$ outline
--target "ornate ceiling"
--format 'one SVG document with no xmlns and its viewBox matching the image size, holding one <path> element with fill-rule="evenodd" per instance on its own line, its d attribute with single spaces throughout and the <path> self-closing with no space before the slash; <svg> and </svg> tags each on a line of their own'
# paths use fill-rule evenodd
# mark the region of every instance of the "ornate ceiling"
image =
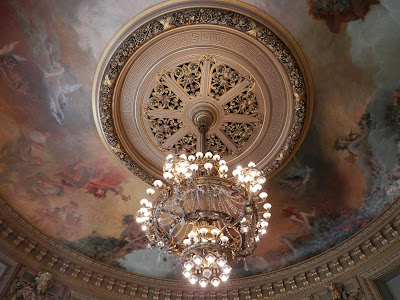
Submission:
<svg viewBox="0 0 400 300">
<path fill-rule="evenodd" d="M 146 248 L 147 242 L 133 218 L 147 185 L 160 174 L 160 166 L 166 153 L 184 150 L 190 153 L 198 148 L 198 134 L 193 125 L 197 112 L 205 109 L 215 120 L 211 128 L 208 147 L 223 154 L 231 166 L 254 160 L 269 176 L 267 187 L 273 207 L 268 237 L 257 249 L 255 257 L 234 266 L 235 286 L 272 277 L 285 267 L 300 268 L 312 258 L 324 257 L 329 260 L 332 246 L 345 247 L 358 231 L 373 225 L 378 215 L 400 195 L 399 125 L 400 89 L 400 37 L 399 5 L 395 0 L 375 1 L 300 1 L 280 0 L 264 2 L 256 1 L 154 1 L 141 3 L 125 0 L 116 4 L 75 0 L 67 5 L 60 1 L 50 4 L 45 1 L 35 4 L 4 1 L 0 4 L 1 22 L 7 29 L 0 34 L 0 125 L 0 195 L 13 219 L 19 214 L 28 225 L 42 232 L 40 239 L 51 244 L 69 257 L 105 263 L 110 273 L 141 278 L 152 276 L 164 284 L 182 279 L 177 261 L 165 253 Z"/>
</svg>

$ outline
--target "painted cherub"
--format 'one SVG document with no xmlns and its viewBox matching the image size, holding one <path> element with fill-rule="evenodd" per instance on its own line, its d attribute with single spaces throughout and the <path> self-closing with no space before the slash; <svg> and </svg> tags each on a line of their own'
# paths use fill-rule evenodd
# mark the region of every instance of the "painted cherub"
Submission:
<svg viewBox="0 0 400 300">
<path fill-rule="evenodd" d="M 311 213 L 300 212 L 300 213 L 296 212 L 294 207 L 290 206 L 282 210 L 282 216 L 289 217 L 297 226 L 297 231 L 293 233 L 286 233 L 280 236 L 279 240 L 289 248 L 293 253 L 295 258 L 297 258 L 297 253 L 298 251 L 294 244 L 296 240 L 310 236 L 313 232 L 313 228 L 311 224 L 311 218 L 315 217 L 316 210 L 314 208 Z"/>
</svg>

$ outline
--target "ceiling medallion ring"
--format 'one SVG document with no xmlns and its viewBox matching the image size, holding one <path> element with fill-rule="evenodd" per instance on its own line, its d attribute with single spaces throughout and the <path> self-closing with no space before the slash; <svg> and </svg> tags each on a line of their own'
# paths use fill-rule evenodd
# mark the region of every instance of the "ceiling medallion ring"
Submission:
<svg viewBox="0 0 400 300">
<path fill-rule="evenodd" d="M 147 183 L 151 183 L 154 177 L 139 166 L 127 153 L 121 143 L 115 130 L 112 115 L 112 109 L 115 84 L 129 58 L 143 45 L 158 35 L 171 29 L 197 24 L 205 24 L 234 29 L 251 37 L 271 52 L 284 68 L 290 81 L 292 90 L 294 107 L 293 118 L 290 131 L 285 143 L 281 150 L 271 163 L 262 169 L 267 176 L 271 176 L 287 163 L 289 158 L 293 155 L 293 151 L 297 150 L 308 128 L 312 109 L 312 94 L 308 69 L 305 69 L 306 81 L 301 69 L 306 67 L 306 62 L 302 61 L 300 66 L 294 55 L 280 38 L 270 29 L 265 25 L 239 12 L 213 8 L 191 8 L 175 12 L 167 12 L 161 17 L 149 21 L 129 34 L 119 45 L 109 59 L 98 88 L 95 101 L 98 111 L 95 112 L 97 124 L 102 135 L 108 145 L 114 153 L 125 165 L 131 172 Z M 297 57 L 302 56 L 297 53 Z"/>
</svg>

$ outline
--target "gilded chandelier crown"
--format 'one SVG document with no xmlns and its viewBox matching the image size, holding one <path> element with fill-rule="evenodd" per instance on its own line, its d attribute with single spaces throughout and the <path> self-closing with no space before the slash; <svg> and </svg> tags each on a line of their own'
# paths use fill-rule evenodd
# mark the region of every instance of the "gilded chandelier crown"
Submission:
<svg viewBox="0 0 400 300">
<path fill-rule="evenodd" d="M 138 211 L 137 220 L 141 224 L 152 246 L 157 246 L 171 254 L 175 254 L 180 257 L 183 269 L 183 275 L 193 284 L 198 282 L 200 286 L 205 287 L 210 283 L 214 286 L 218 286 L 220 282 L 228 280 L 232 262 L 246 257 L 253 254 L 256 244 L 267 231 L 271 205 L 267 203 L 261 206 L 267 197 L 267 193 L 261 191 L 266 179 L 261 171 L 251 161 L 245 169 L 239 166 L 232 172 L 234 178 L 228 179 L 228 167 L 218 154 L 202 151 L 192 155 L 182 154 L 178 156 L 171 154 L 167 156 L 163 168 L 163 176 L 165 181 L 155 180 L 153 185 L 161 192 L 152 202 L 145 198 L 140 201 L 142 208 Z M 212 123 L 212 117 L 206 113 L 198 113 L 198 119 L 201 148 L 205 148 L 206 143 L 205 139 L 208 126 Z M 155 189 L 150 188 L 146 190 L 149 196 L 154 197 Z M 260 212 L 259 207 L 264 207 Z"/>
</svg>

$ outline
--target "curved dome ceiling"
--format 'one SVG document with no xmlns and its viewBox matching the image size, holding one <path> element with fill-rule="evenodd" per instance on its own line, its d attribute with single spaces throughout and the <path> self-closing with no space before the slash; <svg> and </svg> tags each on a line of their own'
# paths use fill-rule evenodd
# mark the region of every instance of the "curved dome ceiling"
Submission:
<svg viewBox="0 0 400 300">
<path fill-rule="evenodd" d="M 269 234 L 256 251 L 256 257 L 235 265 L 235 277 L 244 277 L 277 269 L 302 261 L 329 249 L 368 224 L 387 205 L 400 194 L 399 138 L 400 74 L 398 53 L 400 49 L 400 20 L 394 12 L 399 8 L 395 0 L 372 6 L 366 0 L 363 7 L 352 6 L 350 1 L 340 1 L 342 7 L 338 8 L 326 2 L 275 0 L 267 3 L 247 0 L 247 4 L 234 1 L 166 1 L 146 11 L 144 5 L 125 0 L 118 3 L 76 1 L 66 6 L 61 2 L 32 5 L 28 2 L 1 2 L 3 30 L 0 41 L 1 94 L 0 117 L 0 196 L 25 219 L 41 231 L 83 254 L 112 265 L 141 274 L 167 278 L 182 278 L 174 257 L 146 248 L 147 242 L 133 218 L 146 185 L 157 173 L 165 152 L 177 150 L 194 151 L 197 143 L 191 117 L 199 105 L 210 108 L 217 118 L 211 132 L 215 148 L 224 153 L 231 165 L 255 159 L 270 176 L 267 186 L 273 208 Z M 188 88 L 183 71 L 194 77 L 194 85 Z M 134 49 L 124 48 L 135 33 L 137 40 Z M 92 115 L 92 93 L 94 114 L 102 135 L 101 140 Z M 270 44 L 262 40 L 262 33 L 268 31 Z M 113 60 L 119 55 L 127 58 L 119 61 Z M 279 107 L 284 113 L 278 118 Z M 313 96 L 315 105 L 312 121 Z"/>
</svg>

